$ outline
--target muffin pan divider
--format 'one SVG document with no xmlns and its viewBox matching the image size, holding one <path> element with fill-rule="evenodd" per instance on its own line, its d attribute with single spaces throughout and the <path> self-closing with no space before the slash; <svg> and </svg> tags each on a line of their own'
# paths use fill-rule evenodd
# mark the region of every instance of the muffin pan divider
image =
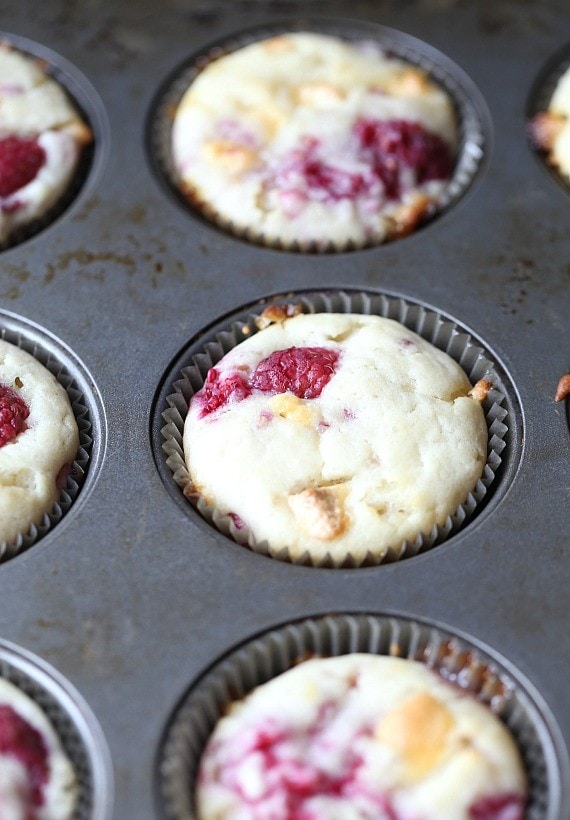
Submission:
<svg viewBox="0 0 570 820">
<path fill-rule="evenodd" d="M 377 613 L 419 619 L 471 638 L 489 651 L 536 693 L 554 744 L 562 804 L 570 817 L 570 706 L 567 683 L 570 658 L 567 597 L 569 402 L 554 403 L 557 380 L 570 369 L 569 306 L 570 198 L 528 146 L 524 121 L 533 82 L 550 57 L 563 47 L 563 22 L 570 23 L 570 11 L 562 0 L 530 4 L 413 0 L 409 3 L 281 0 L 126 2 L 49 0 L 37 7 L 5 0 L 2 31 L 42 45 L 75 67 L 74 83 L 84 77 L 98 135 L 91 172 L 74 202 L 54 223 L 30 239 L 0 253 L 0 329 L 16 319 L 20 327 L 35 326 L 69 350 L 93 396 L 89 405 L 96 435 L 85 480 L 69 512 L 37 543 L 0 565 L 0 638 L 40 657 L 76 688 L 99 722 L 110 751 L 114 783 L 113 820 L 152 820 L 161 816 L 155 788 L 158 747 L 172 713 L 193 682 L 234 647 L 271 628 L 307 617 L 330 613 Z M 197 514 L 187 514 L 166 489 L 153 452 L 153 410 L 162 380 L 187 344 L 205 329 L 257 300 L 307 291 L 357 290 L 403 298 L 449 317 L 482 341 L 506 375 L 517 413 L 518 434 L 497 494 L 491 490 L 483 511 L 448 540 L 415 557 L 378 567 L 331 569 L 297 566 L 257 555 L 226 539 Z M 460 201 L 416 234 L 382 247 L 327 255 L 291 253 L 253 246 L 195 217 L 162 183 L 148 154 L 148 118 L 161 83 L 190 55 L 237 31 L 285 19 L 295 22 L 310 16 L 373 22 L 412 35 L 442 52 L 468 75 L 483 97 L 490 113 L 489 151 L 479 176 Z"/>
</svg>

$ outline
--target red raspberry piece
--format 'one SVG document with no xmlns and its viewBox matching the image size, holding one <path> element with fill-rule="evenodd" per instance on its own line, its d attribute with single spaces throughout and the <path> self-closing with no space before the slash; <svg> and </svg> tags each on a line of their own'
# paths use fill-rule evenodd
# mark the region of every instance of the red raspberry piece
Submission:
<svg viewBox="0 0 570 820">
<path fill-rule="evenodd" d="M 278 179 L 279 186 L 286 190 L 302 194 L 305 189 L 311 194 L 313 199 L 325 201 L 338 201 L 342 199 L 354 199 L 361 194 L 366 192 L 366 185 L 364 177 L 359 173 L 352 173 L 324 162 L 317 157 L 319 141 L 313 138 L 305 137 L 301 147 L 291 153 L 280 173 Z"/>
<path fill-rule="evenodd" d="M 12 136 L 0 140 L 0 197 L 7 197 L 26 185 L 34 179 L 46 160 L 46 155 L 44 150 L 34 138 L 24 138 Z"/>
<path fill-rule="evenodd" d="M 213 412 L 230 401 L 240 401 L 246 398 L 250 395 L 251 391 L 246 381 L 243 376 L 237 373 L 232 374 L 220 379 L 221 373 L 213 367 L 208 372 L 203 388 L 196 395 L 201 401 L 201 410 L 199 416 L 201 418 Z"/>
<path fill-rule="evenodd" d="M 469 807 L 469 820 L 524 820 L 524 805 L 526 801 L 521 795 L 513 794 L 505 794 L 481 798 Z"/>
<path fill-rule="evenodd" d="M 345 171 L 317 160 L 313 160 L 306 163 L 303 172 L 309 188 L 322 190 L 330 200 L 336 201 L 343 199 L 354 199 L 365 189 L 365 182 L 362 175 Z"/>
<path fill-rule="evenodd" d="M 48 780 L 48 766 L 46 745 L 40 733 L 19 715 L 8 705 L 0 705 L 0 753 L 14 757 L 25 767 L 28 775 L 31 802 L 35 806 L 41 806 L 44 801 L 43 789 Z"/>
<path fill-rule="evenodd" d="M 374 175 L 383 182 L 388 198 L 397 199 L 401 195 L 400 184 L 400 175 L 402 170 L 411 169 L 415 171 L 418 184 L 431 180 L 449 178 L 453 169 L 453 159 L 449 147 L 440 136 L 429 132 L 421 124 L 405 120 L 394 120 L 384 121 L 373 119 L 360 119 L 355 123 L 354 134 L 363 159 L 371 164 Z"/>
<path fill-rule="evenodd" d="M 16 394 L 13 390 L 0 384 L 0 447 L 1 447 L 13 440 L 16 436 L 25 430 L 27 426 L 25 421 L 29 415 L 29 410 L 26 404 L 21 397 Z"/>
<path fill-rule="evenodd" d="M 334 373 L 339 356 L 336 350 L 319 347 L 310 347 L 302 348 L 292 347 L 287 349 L 276 351 L 259 363 L 250 380 L 250 386 L 262 391 L 278 393 L 291 392 L 299 398 L 313 399 L 318 397 Z"/>
</svg>

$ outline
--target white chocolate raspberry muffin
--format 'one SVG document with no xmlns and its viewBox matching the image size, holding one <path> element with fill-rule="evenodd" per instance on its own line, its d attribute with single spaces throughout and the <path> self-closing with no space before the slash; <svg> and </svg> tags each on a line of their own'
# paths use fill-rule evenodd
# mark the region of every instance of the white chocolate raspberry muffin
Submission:
<svg viewBox="0 0 570 820">
<path fill-rule="evenodd" d="M 540 150 L 545 152 L 548 162 L 570 181 L 570 65 L 558 81 L 547 110 L 539 113 L 530 121 L 529 128 L 530 137 L 536 147 Z"/>
<path fill-rule="evenodd" d="M 0 679 L 0 815 L 3 820 L 71 820 L 77 798 L 77 787 L 75 773 L 50 722 L 39 706 L 19 689 L 4 679 Z"/>
<path fill-rule="evenodd" d="M 377 558 L 441 524 L 462 504 L 481 476 L 486 460 L 488 434 L 481 402 L 485 391 L 472 394 L 466 374 L 454 360 L 396 321 L 373 315 L 323 313 L 288 317 L 283 317 L 230 350 L 208 373 L 203 388 L 193 396 L 185 422 L 183 443 L 186 463 L 194 490 L 217 512 L 231 518 L 237 527 L 248 531 L 256 544 L 266 541 L 273 556 L 286 549 L 291 560 L 300 560 L 306 552 L 317 564 L 327 555 L 338 566 L 349 556 L 360 561 L 369 553 Z"/>
<path fill-rule="evenodd" d="M 527 789 L 526 778 L 518 749 L 510 733 L 490 709 L 419 662 L 390 657 L 356 653 L 332 658 L 315 658 L 302 663 L 253 690 L 244 700 L 234 703 L 216 725 L 201 759 L 196 790 L 198 820 L 265 820 L 270 817 L 332 820 L 523 820 Z"/>
<path fill-rule="evenodd" d="M 43 216 L 57 203 L 68 187 L 77 167 L 82 149 L 92 138 L 91 132 L 59 84 L 42 70 L 38 61 L 21 53 L 6 43 L 0 43 L 0 243 L 5 243 L 18 227 L 26 225 Z"/>
<path fill-rule="evenodd" d="M 25 351 L 5 341 L 0 341 L 0 542 L 12 543 L 20 533 L 25 533 L 32 524 L 39 524 L 46 512 L 50 512 L 64 483 L 79 446 L 78 427 L 66 392 L 53 375 L 38 361 Z"/>
<path fill-rule="evenodd" d="M 306 32 L 283 35 L 254 43 L 211 62 L 197 75 L 178 105 L 172 131 L 173 158 L 183 189 L 207 214 L 251 237 L 288 246 L 295 243 L 340 246 L 378 242 L 408 233 L 431 213 L 440 199 L 454 168 L 457 136 L 453 106 L 446 92 L 434 84 L 421 69 L 388 57 L 373 42 L 349 43 L 328 35 Z"/>
</svg>

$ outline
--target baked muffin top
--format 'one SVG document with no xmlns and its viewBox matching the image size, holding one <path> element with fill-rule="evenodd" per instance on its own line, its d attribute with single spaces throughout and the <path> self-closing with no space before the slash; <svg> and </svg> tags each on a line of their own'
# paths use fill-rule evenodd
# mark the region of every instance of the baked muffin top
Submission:
<svg viewBox="0 0 570 820">
<path fill-rule="evenodd" d="M 350 43 L 328 35 L 301 31 L 253 43 L 209 63 L 193 81 L 177 107 L 172 132 L 173 157 L 183 187 L 191 199 L 233 227 L 269 242 L 332 244 L 340 248 L 348 243 L 380 242 L 409 232 L 432 211 L 453 171 L 457 135 L 452 103 L 447 93 L 433 83 L 421 69 L 385 55 L 375 42 Z"/>
<path fill-rule="evenodd" d="M 548 161 L 563 175 L 570 181 L 570 65 L 558 80 L 547 110 L 539 113 L 532 119 L 529 125 L 530 135 L 535 146 L 546 153 Z"/>
<path fill-rule="evenodd" d="M 236 346 L 210 370 L 202 389 L 192 398 L 184 429 L 184 455 L 194 488 L 211 506 L 251 533 L 256 544 L 266 540 L 273 555 L 286 547 L 292 560 L 298 560 L 306 551 L 315 563 L 327 554 L 339 565 L 348 555 L 360 560 L 369 553 L 378 557 L 440 524 L 463 503 L 481 475 L 487 456 L 487 428 L 481 405 L 461 367 L 448 356 L 399 323 L 379 316 L 324 313 L 283 318 Z"/>
<path fill-rule="evenodd" d="M 16 229 L 41 217 L 57 202 L 69 185 L 78 163 L 82 147 L 92 139 L 91 131 L 60 85 L 41 68 L 39 62 L 4 43 L 0 42 L 0 243 L 4 243 Z"/>
<path fill-rule="evenodd" d="M 424 820 L 523 819 L 527 783 L 517 746 L 509 732 L 490 709 L 419 662 L 391 657 L 357 653 L 331 658 L 312 658 L 256 688 L 240 702 L 235 702 L 213 730 L 201 760 L 196 790 L 197 815 L 201 820 L 280 817 L 309 817 L 313 820 L 401 820 L 420 817 Z"/>
<path fill-rule="evenodd" d="M 78 427 L 65 389 L 39 361 L 22 349 L 0 339 L 0 542 L 13 542 L 19 534 L 27 532 L 31 524 L 38 524 L 46 512 L 50 512 L 65 482 L 65 469 L 72 464 L 79 446 Z"/>
<path fill-rule="evenodd" d="M 0 679 L 0 815 L 7 820 L 71 820 L 77 798 L 77 785 L 74 770 L 63 749 L 60 741 L 47 717 L 37 704 L 19 689 L 4 679 Z"/>
</svg>

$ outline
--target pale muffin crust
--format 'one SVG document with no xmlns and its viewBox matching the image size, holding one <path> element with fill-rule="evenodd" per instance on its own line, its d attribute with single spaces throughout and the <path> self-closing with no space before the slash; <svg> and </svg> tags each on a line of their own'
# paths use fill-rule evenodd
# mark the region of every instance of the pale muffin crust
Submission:
<svg viewBox="0 0 570 820">
<path fill-rule="evenodd" d="M 217 723 L 202 756 L 196 791 L 198 820 L 260 820 L 267 817 L 305 816 L 318 820 L 382 820 L 395 817 L 428 820 L 469 820 L 474 817 L 500 817 L 522 820 L 527 787 L 521 757 L 512 735 L 490 709 L 419 662 L 391 657 L 357 653 L 331 658 L 312 658 L 256 688 L 241 701 L 235 702 Z"/>
<path fill-rule="evenodd" d="M 0 42 L 0 139 L 12 137 L 35 138 L 46 157 L 36 176 L 29 182 L 8 195 L 0 196 L 0 243 L 4 243 L 16 229 L 43 216 L 56 204 L 68 187 L 77 168 L 82 149 L 92 138 L 91 131 L 59 84 L 42 70 L 38 61 L 22 53 L 5 42 Z"/>
<path fill-rule="evenodd" d="M 211 370 L 205 387 L 192 398 L 184 430 L 185 460 L 194 489 L 220 514 L 230 516 L 253 535 L 255 543 L 266 541 L 273 556 L 285 548 L 293 561 L 307 553 L 315 563 L 328 554 L 338 566 L 349 556 L 361 561 L 368 553 L 378 557 L 440 524 L 462 504 L 481 476 L 486 461 L 488 432 L 478 390 L 471 396 L 471 384 L 458 363 L 397 322 L 377 316 L 327 313 L 296 316 L 271 325 L 230 350 Z M 294 389 L 258 389 L 260 365 L 276 351 L 317 349 L 316 362 L 328 355 L 328 380 L 318 395 L 304 396 Z M 213 391 L 214 399 L 226 391 L 228 397 L 217 406 L 206 398 Z"/>
<path fill-rule="evenodd" d="M 63 748 L 60 740 L 47 717 L 39 706 L 18 688 L 4 679 L 0 679 L 0 707 L 10 707 L 35 730 L 39 733 L 46 753 L 46 761 L 48 765 L 48 780 L 42 787 L 43 805 L 33 807 L 29 801 L 30 777 L 18 756 L 0 750 L 0 813 L 3 820 L 25 820 L 32 817 L 36 820 L 71 820 L 77 800 L 77 783 L 74 769 Z"/>
<path fill-rule="evenodd" d="M 570 181 L 570 65 L 557 82 L 547 110 L 536 115 L 530 122 L 530 136 L 537 148 L 545 152 L 549 163 Z"/>
<path fill-rule="evenodd" d="M 5 341 L 0 341 L 0 385 L 10 389 L 23 400 L 29 409 L 25 430 L 0 448 L 0 542 L 12 543 L 20 534 L 25 534 L 32 524 L 39 524 L 45 514 L 50 512 L 60 493 L 58 482 L 61 470 L 72 464 L 79 446 L 79 435 L 76 420 L 65 389 L 43 365 L 27 352 Z"/>
<path fill-rule="evenodd" d="M 283 35 L 250 44 L 209 63 L 193 81 L 177 107 L 172 132 L 173 157 L 180 181 L 190 200 L 198 203 L 208 214 L 253 237 L 286 245 L 312 243 L 341 247 L 349 243 L 380 242 L 409 232 L 428 215 L 443 193 L 447 180 L 438 177 L 422 181 L 410 166 L 398 173 L 391 192 L 387 182 L 375 176 L 371 145 L 377 137 L 363 138 L 365 123 L 410 122 L 440 139 L 452 156 L 456 150 L 457 130 L 452 103 L 447 93 L 433 83 L 421 69 L 385 55 L 373 42 L 349 43 L 328 35 L 305 32 Z"/>
</svg>

